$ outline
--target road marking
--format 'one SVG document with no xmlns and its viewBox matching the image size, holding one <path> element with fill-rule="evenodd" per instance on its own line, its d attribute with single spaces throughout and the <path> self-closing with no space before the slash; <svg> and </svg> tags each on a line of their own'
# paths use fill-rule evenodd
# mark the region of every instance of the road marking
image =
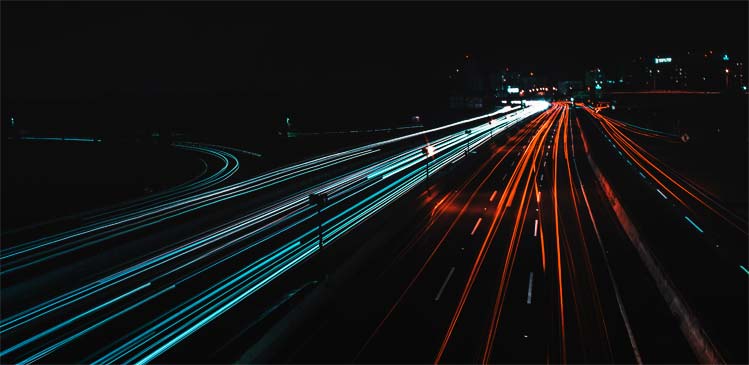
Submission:
<svg viewBox="0 0 749 365">
<path fill-rule="evenodd" d="M 544 160 L 543 167 L 547 166 L 546 165 L 546 162 L 548 161 Z"/>
<path fill-rule="evenodd" d="M 687 216 L 684 216 L 686 220 L 696 228 L 700 233 L 704 233 L 704 231 L 693 221 Z"/>
<path fill-rule="evenodd" d="M 492 202 L 495 197 L 497 193 L 497 191 L 495 190 L 490 197 L 489 201 Z"/>
<path fill-rule="evenodd" d="M 438 301 L 442 294 L 445 288 L 455 269 L 455 267 L 451 267 L 451 268 L 446 278 L 436 296 L 434 299 L 434 301 Z"/>
<path fill-rule="evenodd" d="M 538 229 L 538 219 L 535 220 L 534 231 L 534 237 L 537 237 Z"/>
<path fill-rule="evenodd" d="M 540 181 L 543 181 L 543 175 L 544 177 L 543 172 L 540 177 Z"/>
<path fill-rule="evenodd" d="M 748 274 L 749 274 L 749 270 L 747 270 L 747 268 L 742 265 L 739 265 L 742 270 Z"/>
<path fill-rule="evenodd" d="M 528 289 L 527 300 L 527 304 L 531 304 L 532 296 L 532 290 L 533 276 L 533 272 L 530 272 Z"/>
<path fill-rule="evenodd" d="M 503 182 L 507 176 L 507 172 L 506 175 L 505 173 L 502 179 Z"/>
<path fill-rule="evenodd" d="M 480 216 L 477 221 L 470 235 L 473 236 L 479 225 L 482 219 Z"/>
<path fill-rule="evenodd" d="M 667 197 L 658 189 L 656 189 L 659 194 L 665 199 L 667 200 Z"/>
<path fill-rule="evenodd" d="M 639 172 L 640 176 L 644 179 L 646 179 L 646 176 L 641 172 Z"/>
</svg>

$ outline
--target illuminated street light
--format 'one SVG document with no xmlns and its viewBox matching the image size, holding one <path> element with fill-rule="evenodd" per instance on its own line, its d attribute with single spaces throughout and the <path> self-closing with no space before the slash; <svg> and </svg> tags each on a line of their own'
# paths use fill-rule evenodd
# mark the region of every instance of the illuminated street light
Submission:
<svg viewBox="0 0 749 365">
<path fill-rule="evenodd" d="M 423 148 L 426 150 L 424 151 L 427 156 L 430 157 L 434 156 L 436 150 L 434 146 L 430 145 L 427 146 Z"/>
<path fill-rule="evenodd" d="M 726 68 L 725 71 L 725 84 L 727 90 L 729 86 L 729 72 L 730 72 L 729 68 Z"/>
</svg>

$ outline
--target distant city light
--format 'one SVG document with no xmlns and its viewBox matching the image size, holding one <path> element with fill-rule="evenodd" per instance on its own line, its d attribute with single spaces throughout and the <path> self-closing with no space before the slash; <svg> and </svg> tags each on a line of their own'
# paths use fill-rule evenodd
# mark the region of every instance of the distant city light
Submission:
<svg viewBox="0 0 749 365">
<path fill-rule="evenodd" d="M 15 126 L 15 122 L 14 117 L 11 117 L 10 119 L 11 123 L 11 127 L 14 127 Z"/>
<path fill-rule="evenodd" d="M 519 89 L 518 87 L 514 87 L 508 86 L 507 91 L 509 93 L 519 93 Z"/>
<path fill-rule="evenodd" d="M 664 58 L 655 58 L 655 64 L 666 63 L 670 63 L 672 60 L 672 58 L 668 57 Z"/>
<path fill-rule="evenodd" d="M 729 61 L 729 56 L 726 54 L 724 54 L 723 59 L 725 61 Z"/>
<path fill-rule="evenodd" d="M 600 84 L 596 84 L 595 88 L 596 90 L 600 90 L 602 89 Z"/>
</svg>

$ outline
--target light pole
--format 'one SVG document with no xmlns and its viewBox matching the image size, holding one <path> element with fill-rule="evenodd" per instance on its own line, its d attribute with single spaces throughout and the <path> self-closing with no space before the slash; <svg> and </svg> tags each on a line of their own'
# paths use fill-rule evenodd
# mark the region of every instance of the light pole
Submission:
<svg viewBox="0 0 749 365">
<path fill-rule="evenodd" d="M 470 136 L 467 139 L 467 147 L 465 153 L 465 154 L 467 157 L 470 150 Z M 465 133 L 466 135 L 470 135 L 472 133 L 472 130 L 466 130 Z"/>
<path fill-rule="evenodd" d="M 318 228 L 319 242 L 319 249 L 322 250 L 323 248 L 323 237 L 322 224 L 321 209 L 328 205 L 328 193 L 314 193 L 309 195 L 309 203 L 317 207 Z"/>
<path fill-rule="evenodd" d="M 726 68 L 725 71 L 725 88 L 728 89 L 729 87 L 729 75 L 730 71 L 729 68 Z"/>
<path fill-rule="evenodd" d="M 429 145 L 422 147 L 422 152 L 425 156 L 426 174 L 425 185 L 426 183 L 427 190 L 429 189 L 429 185 L 428 181 L 429 175 L 429 165 L 428 163 L 430 158 L 434 156 L 436 152 L 435 147 L 430 145 Z"/>
</svg>

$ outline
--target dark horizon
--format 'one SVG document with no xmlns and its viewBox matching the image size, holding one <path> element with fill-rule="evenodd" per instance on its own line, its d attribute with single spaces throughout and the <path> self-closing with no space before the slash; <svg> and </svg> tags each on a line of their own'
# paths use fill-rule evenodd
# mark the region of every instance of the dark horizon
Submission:
<svg viewBox="0 0 749 365">
<path fill-rule="evenodd" d="M 544 2 L 396 3 L 220 2 L 145 3 L 141 2 L 2 2 L 2 96 L 4 129 L 13 115 L 20 128 L 29 127 L 33 133 L 107 135 L 149 134 L 158 130 L 221 138 L 239 133 L 256 137 L 276 135 L 281 122 L 290 115 L 295 128 L 306 130 L 381 127 L 403 123 L 415 115 L 427 116 L 428 123 L 440 123 L 444 120 L 429 120 L 428 111 L 448 110 L 448 97 L 467 85 L 448 78 L 469 58 L 477 64 L 471 77 L 481 77 L 486 91 L 490 73 L 505 69 L 527 75 L 533 72 L 546 87 L 563 80 L 583 80 L 585 71 L 598 67 L 611 72 L 635 58 L 712 50 L 745 60 L 749 41 L 738 25 L 747 23 L 747 3 L 634 3 Z"/>
<path fill-rule="evenodd" d="M 72 3 L 25 3 L 3 2 L 3 97 L 12 100 L 44 99 L 59 100 L 92 100 L 104 94 L 142 96 L 199 94 L 296 94 L 322 89 L 334 91 L 349 88 L 393 89 L 406 87 L 416 92 L 436 87 L 463 55 L 473 55 L 489 68 L 509 67 L 521 72 L 533 71 L 554 80 L 579 79 L 588 68 L 606 66 L 638 57 L 707 49 L 747 58 L 747 33 L 739 26 L 747 23 L 747 3 L 560 3 L 410 3 L 212 3 Z"/>
</svg>

